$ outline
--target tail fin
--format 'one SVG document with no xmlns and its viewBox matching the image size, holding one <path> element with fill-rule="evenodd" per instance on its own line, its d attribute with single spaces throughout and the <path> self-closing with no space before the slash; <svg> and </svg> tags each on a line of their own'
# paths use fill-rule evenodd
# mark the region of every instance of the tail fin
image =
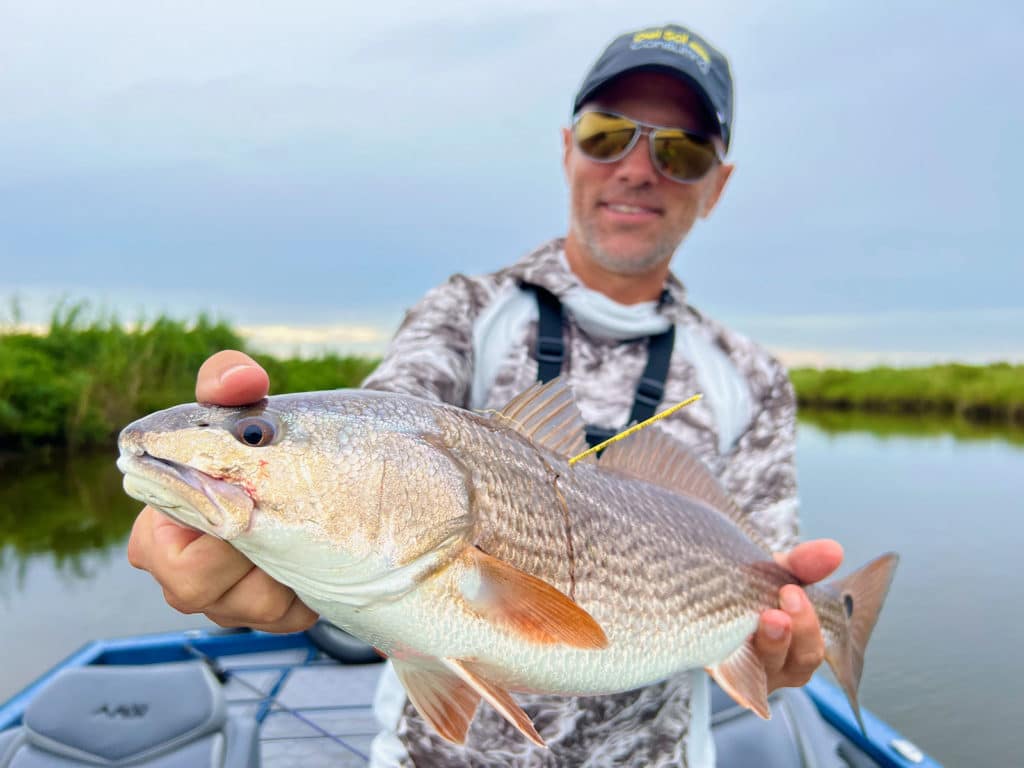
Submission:
<svg viewBox="0 0 1024 768">
<path fill-rule="evenodd" d="M 858 690 L 863 667 L 864 653 L 890 586 L 899 557 L 894 553 L 887 553 L 872 561 L 847 577 L 827 585 L 838 596 L 840 612 L 845 623 L 846 631 L 836 632 L 826 645 L 825 657 L 834 675 L 844 690 L 862 731 L 864 727 L 858 703 Z"/>
</svg>

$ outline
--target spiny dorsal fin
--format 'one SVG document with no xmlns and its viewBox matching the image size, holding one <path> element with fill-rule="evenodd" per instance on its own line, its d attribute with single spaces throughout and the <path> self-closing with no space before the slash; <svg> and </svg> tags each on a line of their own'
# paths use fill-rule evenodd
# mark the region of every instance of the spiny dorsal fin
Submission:
<svg viewBox="0 0 1024 768">
<path fill-rule="evenodd" d="M 535 384 L 511 400 L 496 416 L 535 443 L 563 456 L 572 457 L 586 450 L 585 424 L 576 404 L 574 395 L 563 377 L 557 377 L 545 384 Z"/>
<path fill-rule="evenodd" d="M 614 470 L 659 486 L 673 492 L 699 500 L 723 514 L 766 551 L 771 551 L 762 535 L 701 461 L 674 438 L 663 431 L 652 426 L 622 441 L 614 443 L 604 450 L 599 462 L 601 468 Z"/>
</svg>

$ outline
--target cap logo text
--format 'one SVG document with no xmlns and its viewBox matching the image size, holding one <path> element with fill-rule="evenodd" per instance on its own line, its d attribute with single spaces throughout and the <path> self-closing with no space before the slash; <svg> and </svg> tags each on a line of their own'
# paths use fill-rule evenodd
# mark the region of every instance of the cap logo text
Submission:
<svg viewBox="0 0 1024 768">
<path fill-rule="evenodd" d="M 638 32 L 634 34 L 630 48 L 634 50 L 657 48 L 675 53 L 689 58 L 695 62 L 702 73 L 706 75 L 710 69 L 711 59 L 706 49 L 702 44 L 687 33 L 677 32 L 670 29 L 658 28 Z"/>
</svg>

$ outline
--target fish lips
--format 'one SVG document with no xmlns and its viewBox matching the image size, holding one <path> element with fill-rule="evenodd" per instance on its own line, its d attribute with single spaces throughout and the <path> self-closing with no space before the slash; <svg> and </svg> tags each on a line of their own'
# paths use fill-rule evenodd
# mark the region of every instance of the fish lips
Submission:
<svg viewBox="0 0 1024 768">
<path fill-rule="evenodd" d="M 145 453 L 122 452 L 117 461 L 118 469 L 124 474 L 123 487 L 127 494 L 138 500 L 157 508 L 185 526 L 229 540 L 246 531 L 251 523 L 255 505 L 253 499 L 243 488 L 185 465 Z"/>
</svg>

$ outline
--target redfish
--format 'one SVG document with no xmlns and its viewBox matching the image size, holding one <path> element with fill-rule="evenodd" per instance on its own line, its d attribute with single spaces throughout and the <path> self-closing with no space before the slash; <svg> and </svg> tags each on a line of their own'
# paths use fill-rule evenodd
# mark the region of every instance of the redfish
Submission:
<svg viewBox="0 0 1024 768">
<path fill-rule="evenodd" d="M 568 461 L 586 449 L 582 419 L 568 387 L 558 380 L 525 391 L 500 412 L 479 413 L 400 394 L 350 390 L 275 396 L 244 408 L 186 404 L 147 416 L 121 431 L 119 464 L 127 493 L 187 525 L 226 540 L 321 615 L 388 655 L 413 704 L 443 737 L 461 744 L 482 698 L 538 745 L 542 740 L 510 691 L 590 696 L 633 689 L 691 668 L 705 668 L 737 702 L 768 718 L 766 673 L 750 641 L 763 609 L 777 607 L 780 586 L 799 582 L 776 562 L 747 518 L 697 458 L 654 425 L 612 445 L 596 460 Z M 898 561 L 890 552 L 839 581 L 805 587 L 821 621 L 828 662 L 858 715 L 857 693 L 865 651 Z"/>
</svg>

